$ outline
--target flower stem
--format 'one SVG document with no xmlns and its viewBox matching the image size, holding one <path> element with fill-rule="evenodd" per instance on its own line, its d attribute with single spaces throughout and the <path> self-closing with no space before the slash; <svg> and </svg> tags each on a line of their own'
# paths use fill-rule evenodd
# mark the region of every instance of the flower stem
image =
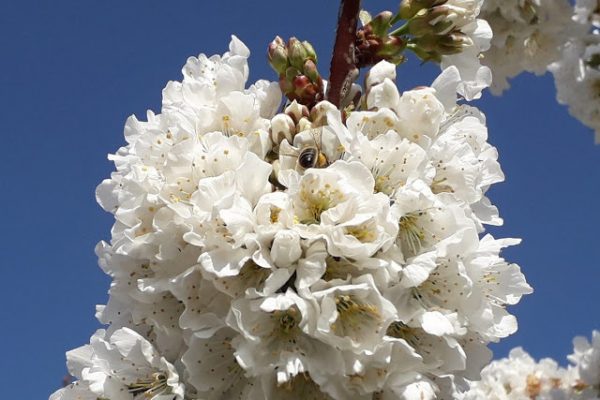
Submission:
<svg viewBox="0 0 600 400">
<path fill-rule="evenodd" d="M 358 74 L 358 69 L 356 65 L 355 45 L 357 25 L 360 8 L 360 0 L 341 0 L 336 35 L 331 64 L 329 83 L 327 93 L 327 100 L 339 108 L 342 100 L 347 93 Z"/>
<path fill-rule="evenodd" d="M 408 23 L 406 23 L 404 24 L 395 30 L 389 33 L 390 36 L 400 36 L 408 33 L 408 29 L 409 27 Z"/>
</svg>

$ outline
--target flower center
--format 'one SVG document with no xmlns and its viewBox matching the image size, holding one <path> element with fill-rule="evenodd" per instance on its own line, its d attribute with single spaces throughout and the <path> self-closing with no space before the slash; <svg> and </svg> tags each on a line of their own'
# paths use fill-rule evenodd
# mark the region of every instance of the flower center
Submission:
<svg viewBox="0 0 600 400">
<path fill-rule="evenodd" d="M 330 184 L 325 184 L 321 189 L 310 189 L 307 184 L 303 184 L 300 193 L 300 199 L 304 204 L 303 214 L 306 216 L 299 221 L 304 224 L 316 224 L 320 223 L 321 214 L 325 211 L 335 206 L 344 200 L 344 195 L 337 189 L 332 188 Z"/>
<path fill-rule="evenodd" d="M 335 298 L 336 309 L 338 313 L 338 317 L 332 326 L 334 332 L 339 336 L 349 336 L 353 338 L 359 339 L 368 331 L 376 330 L 381 320 L 381 316 L 375 306 L 363 303 L 352 295 L 340 295 Z"/>
<path fill-rule="evenodd" d="M 399 232 L 398 239 L 399 237 L 401 247 L 408 259 L 411 256 L 417 255 L 422 247 L 423 242 L 425 238 L 425 232 L 419 225 L 419 219 L 424 213 L 423 211 L 417 212 L 409 213 L 401 217 L 399 223 Z"/>
<path fill-rule="evenodd" d="M 396 321 L 389 325 L 387 330 L 386 335 L 399 339 L 403 339 L 407 341 L 413 348 L 418 348 L 421 340 L 418 335 L 416 330 L 412 328 L 400 321 Z"/>
<path fill-rule="evenodd" d="M 146 399 L 151 399 L 160 394 L 165 393 L 169 389 L 167 383 L 167 376 L 162 373 L 153 373 L 151 377 L 145 380 L 139 380 L 135 383 L 128 385 L 129 392 L 137 399 L 141 394 Z"/>
<path fill-rule="evenodd" d="M 284 311 L 277 311 L 273 312 L 272 317 L 275 322 L 275 329 L 274 333 L 280 336 L 288 336 L 294 334 L 298 325 L 298 310 L 295 308 L 291 308 Z"/>
<path fill-rule="evenodd" d="M 326 260 L 326 267 L 325 274 L 320 278 L 326 281 L 330 281 L 336 279 L 346 279 L 350 275 L 352 276 L 356 269 L 351 263 L 344 259 L 337 257 L 328 256 Z"/>
<path fill-rule="evenodd" d="M 277 386 L 277 391 L 288 398 L 291 399 L 332 400 L 330 396 L 322 392 L 317 384 L 312 379 L 308 373 L 300 373 L 292 378 L 291 380 Z"/>
<path fill-rule="evenodd" d="M 374 223 L 367 222 L 357 226 L 347 227 L 345 229 L 346 234 L 355 237 L 359 241 L 363 243 L 367 243 L 375 241 L 377 237 L 376 227 Z"/>
</svg>

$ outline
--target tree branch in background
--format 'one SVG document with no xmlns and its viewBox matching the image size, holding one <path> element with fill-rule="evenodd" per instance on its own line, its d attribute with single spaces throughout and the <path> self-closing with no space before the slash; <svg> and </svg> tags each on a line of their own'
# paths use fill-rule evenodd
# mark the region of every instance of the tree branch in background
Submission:
<svg viewBox="0 0 600 400">
<path fill-rule="evenodd" d="M 342 100 L 359 74 L 356 65 L 355 45 L 356 37 L 357 25 L 360 9 L 360 0 L 341 0 L 336 36 L 331 63 L 329 82 L 327 93 L 327 100 L 339 108 Z"/>
</svg>

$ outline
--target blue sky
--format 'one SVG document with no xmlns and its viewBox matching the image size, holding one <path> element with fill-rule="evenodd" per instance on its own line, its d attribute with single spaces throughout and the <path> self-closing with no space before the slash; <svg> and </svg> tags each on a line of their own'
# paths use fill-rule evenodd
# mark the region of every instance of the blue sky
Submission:
<svg viewBox="0 0 600 400">
<path fill-rule="evenodd" d="M 275 77 L 267 65 L 264 48 L 275 35 L 311 40 L 321 58 L 320 69 L 326 75 L 338 2 L 307 0 L 297 7 L 278 1 L 171 1 L 145 0 L 111 1 L 64 0 L 51 2 L 23 0 L 16 2 L 2 1 L 0 16 L 0 99 L 2 162 L 0 184 L 2 219 L 0 262 L 3 280 L 0 337 L 4 353 L 0 360 L 4 398 L 43 399 L 58 387 L 65 372 L 64 351 L 86 343 L 98 325 L 94 318 L 94 305 L 106 302 L 109 281 L 99 270 L 93 250 L 96 241 L 108 238 L 113 219 L 95 204 L 94 187 L 113 170 L 105 155 L 123 145 L 122 129 L 127 116 L 134 113 L 143 119 L 146 109 L 159 110 L 162 89 L 168 80 L 179 79 L 181 67 L 189 55 L 224 53 L 231 33 L 237 34 L 252 49 L 251 80 Z M 513 81 L 513 89 L 498 99 L 488 94 L 477 105 L 487 113 L 492 144 L 498 147 L 507 182 L 495 186 L 489 194 L 505 219 L 505 225 L 492 231 L 498 237 L 522 237 L 523 244 L 504 253 L 507 258 L 520 264 L 535 292 L 512 310 L 519 318 L 520 332 L 492 348 L 499 358 L 515 346 L 523 346 L 536 357 L 553 356 L 562 362 L 571 349 L 571 337 L 600 328 L 600 242 L 598 232 L 600 220 L 600 147 L 593 144 L 593 134 L 556 103 L 552 78 L 524 75 Z M 404 88 L 430 83 L 437 70 L 412 63 L 399 69 L 399 85 Z M 366 1 L 373 12 L 397 6 L 395 1 Z"/>
</svg>

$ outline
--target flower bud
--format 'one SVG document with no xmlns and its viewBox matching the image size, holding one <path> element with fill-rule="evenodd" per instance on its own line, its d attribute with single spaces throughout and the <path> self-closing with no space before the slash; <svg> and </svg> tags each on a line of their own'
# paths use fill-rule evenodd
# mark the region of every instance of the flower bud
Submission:
<svg viewBox="0 0 600 400">
<path fill-rule="evenodd" d="M 294 122 L 291 117 L 285 114 L 277 114 L 271 121 L 271 138 L 274 144 L 277 145 L 285 139 L 292 144 L 293 138 L 296 132 Z"/>
<path fill-rule="evenodd" d="M 288 49 L 289 61 L 292 66 L 298 69 L 302 69 L 304 62 L 308 57 L 308 53 L 303 44 L 299 40 L 293 37 L 288 40 Z"/>
<path fill-rule="evenodd" d="M 374 17 L 367 25 L 375 36 L 380 37 L 386 36 L 388 32 L 391 27 L 390 23 L 394 15 L 391 11 L 383 11 Z"/>
<path fill-rule="evenodd" d="M 309 116 L 309 112 L 308 108 L 304 105 L 300 104 L 294 99 L 285 109 L 285 114 L 291 117 L 295 124 L 298 124 L 301 118 Z"/>
<path fill-rule="evenodd" d="M 399 14 L 402 19 L 408 20 L 415 16 L 418 12 L 424 9 L 428 9 L 440 5 L 445 4 L 448 0 L 404 0 L 400 6 Z"/>
<path fill-rule="evenodd" d="M 292 93 L 294 91 L 294 87 L 292 82 L 287 79 L 285 75 L 280 75 L 279 84 L 280 88 L 284 94 Z"/>
<path fill-rule="evenodd" d="M 411 47 L 411 49 L 423 62 L 432 61 L 438 63 L 442 62 L 441 61 L 441 56 L 438 54 L 434 52 L 429 52 L 417 46 Z"/>
<path fill-rule="evenodd" d="M 383 42 L 380 49 L 377 53 L 383 59 L 397 65 L 403 62 L 405 59 L 403 52 L 406 46 L 406 42 L 400 37 L 388 36 Z"/>
<path fill-rule="evenodd" d="M 415 16 L 408 21 L 408 27 L 409 33 L 417 37 L 428 35 L 442 35 L 447 33 L 453 28 L 454 24 L 448 17 L 449 9 L 447 6 L 441 5 L 443 6 L 437 6 L 433 8 L 420 10 Z"/>
<path fill-rule="evenodd" d="M 304 117 L 302 118 L 301 118 L 297 125 L 297 132 L 302 132 L 313 128 L 313 126 L 311 122 L 308 118 Z"/>
<path fill-rule="evenodd" d="M 460 53 L 464 48 L 473 44 L 472 39 L 468 36 L 459 31 L 455 31 L 449 34 L 441 36 L 435 35 L 428 35 L 420 37 L 414 40 L 414 46 L 410 48 L 424 61 L 440 61 L 442 56 Z"/>
<path fill-rule="evenodd" d="M 302 75 L 302 72 L 297 68 L 293 66 L 291 66 L 287 68 L 285 72 L 285 79 L 289 81 L 290 82 L 292 82 L 296 76 Z"/>
<path fill-rule="evenodd" d="M 273 261 L 278 267 L 283 268 L 289 267 L 301 257 L 302 253 L 302 249 L 300 243 L 300 237 L 298 233 L 290 230 L 282 230 L 277 232 L 271 246 L 271 257 Z"/>
<path fill-rule="evenodd" d="M 317 82 L 321 79 L 315 63 L 313 60 L 309 59 L 305 61 L 303 68 L 304 75 L 306 75 L 311 81 L 316 83 Z"/>
<path fill-rule="evenodd" d="M 312 45 L 307 41 L 303 41 L 302 44 L 307 54 L 307 56 L 306 57 L 311 60 L 315 63 L 317 62 L 317 56 L 315 51 Z"/>
<path fill-rule="evenodd" d="M 318 127 L 327 125 L 327 114 L 328 112 L 337 110 L 337 108 L 331 103 L 327 101 L 322 101 L 317 104 L 311 111 L 311 119 L 313 123 L 313 127 Z"/>
<path fill-rule="evenodd" d="M 305 75 L 297 75 L 292 82 L 294 88 L 293 93 L 286 93 L 290 99 L 294 99 L 301 103 L 311 107 L 322 99 L 323 88 L 322 81 L 314 83 Z"/>
<path fill-rule="evenodd" d="M 307 91 L 311 91 L 313 90 L 312 86 L 313 86 L 311 81 L 307 76 L 303 75 L 298 75 L 293 79 L 294 91 L 299 97 L 303 97 L 303 94 L 307 92 Z"/>
<path fill-rule="evenodd" d="M 316 67 L 316 55 L 313 47 L 307 42 L 301 42 L 297 39 L 293 37 L 289 39 L 286 45 L 280 37 L 277 37 L 269 46 L 269 60 L 274 69 L 279 73 L 279 81 L 280 87 L 288 99 L 292 100 L 296 100 L 302 104 L 312 106 L 322 99 L 323 95 L 323 82 Z"/>
<path fill-rule="evenodd" d="M 359 30 L 358 34 L 356 51 L 357 55 L 357 66 L 362 67 L 370 65 L 374 65 L 383 60 L 397 64 L 401 63 L 406 59 L 403 55 L 407 43 L 404 38 L 396 36 L 385 36 L 381 38 L 377 38 L 373 36 L 366 36 L 367 32 Z"/>
<path fill-rule="evenodd" d="M 268 45 L 268 59 L 271 66 L 278 74 L 283 74 L 289 64 L 288 59 L 288 52 L 286 48 L 283 39 L 278 36 Z"/>
</svg>

